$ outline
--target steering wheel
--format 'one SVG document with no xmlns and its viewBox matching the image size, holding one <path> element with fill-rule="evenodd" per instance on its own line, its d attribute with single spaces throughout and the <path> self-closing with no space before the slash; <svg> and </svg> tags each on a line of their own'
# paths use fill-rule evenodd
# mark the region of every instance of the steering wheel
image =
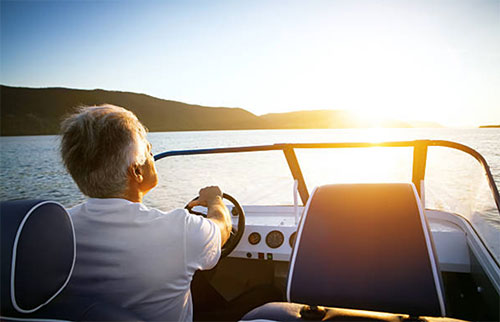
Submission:
<svg viewBox="0 0 500 322">
<path fill-rule="evenodd" d="M 230 201 L 233 205 L 231 212 L 232 216 L 238 216 L 238 224 L 236 230 L 233 226 L 229 238 L 226 242 L 222 248 L 221 254 L 221 258 L 227 257 L 236 247 L 243 235 L 245 226 L 245 217 L 244 210 L 236 199 L 229 195 L 223 192 L 223 199 Z M 192 209 L 194 207 L 189 207 L 189 203 L 184 207 L 189 213 L 202 216 L 206 218 L 207 216 L 205 213 L 199 212 Z M 192 200 L 195 200 L 199 197 L 197 197 Z"/>
</svg>

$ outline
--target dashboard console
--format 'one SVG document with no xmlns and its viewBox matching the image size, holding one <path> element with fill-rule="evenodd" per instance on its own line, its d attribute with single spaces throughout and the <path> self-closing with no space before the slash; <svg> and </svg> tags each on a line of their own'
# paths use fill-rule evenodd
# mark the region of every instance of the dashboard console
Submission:
<svg viewBox="0 0 500 322">
<path fill-rule="evenodd" d="M 299 218 L 303 211 L 303 207 L 287 206 L 244 206 L 246 224 L 244 233 L 242 238 L 238 245 L 228 257 L 233 257 L 260 260 L 289 261 L 296 235 Z M 233 226 L 237 227 L 237 217 L 233 217 Z"/>
</svg>

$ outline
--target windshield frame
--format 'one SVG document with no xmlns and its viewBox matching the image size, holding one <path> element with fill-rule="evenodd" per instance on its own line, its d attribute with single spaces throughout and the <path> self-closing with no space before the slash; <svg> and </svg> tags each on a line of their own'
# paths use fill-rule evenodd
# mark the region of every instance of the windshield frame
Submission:
<svg viewBox="0 0 500 322">
<path fill-rule="evenodd" d="M 472 156 L 480 163 L 485 172 L 489 186 L 494 198 L 497 209 L 500 213 L 500 195 L 489 166 L 485 158 L 477 151 L 465 145 L 451 141 L 441 140 L 414 140 L 412 141 L 368 142 L 353 142 L 331 143 L 281 143 L 269 145 L 231 147 L 199 149 L 166 151 L 155 155 L 154 158 L 157 161 L 167 157 L 189 155 L 213 154 L 246 152 L 269 151 L 279 150 L 283 151 L 293 178 L 298 181 L 298 191 L 303 205 L 307 204 L 309 197 L 309 191 L 305 182 L 295 151 L 295 149 L 321 149 L 344 148 L 396 147 L 413 147 L 413 157 L 412 180 L 420 197 L 422 198 L 421 182 L 425 180 L 428 147 L 433 146 L 444 147 L 459 150 Z"/>
</svg>

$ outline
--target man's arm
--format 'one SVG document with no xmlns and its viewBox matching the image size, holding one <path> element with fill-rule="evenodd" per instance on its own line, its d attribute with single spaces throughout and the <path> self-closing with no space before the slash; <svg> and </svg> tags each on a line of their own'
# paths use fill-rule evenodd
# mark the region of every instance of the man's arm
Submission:
<svg viewBox="0 0 500 322">
<path fill-rule="evenodd" d="M 208 208 L 207 218 L 212 221 L 220 228 L 221 234 L 221 244 L 224 245 L 228 239 L 232 228 L 232 224 L 229 212 L 227 208 L 224 204 L 222 200 L 222 192 L 220 188 L 216 186 L 210 186 L 204 188 L 200 190 L 198 199 L 194 200 L 190 203 L 190 206 L 195 206 L 200 205 Z"/>
</svg>

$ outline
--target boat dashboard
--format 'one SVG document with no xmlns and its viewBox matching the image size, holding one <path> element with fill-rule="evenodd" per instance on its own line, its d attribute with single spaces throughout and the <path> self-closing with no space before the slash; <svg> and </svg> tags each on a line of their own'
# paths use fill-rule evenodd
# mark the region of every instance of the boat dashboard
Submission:
<svg viewBox="0 0 500 322">
<path fill-rule="evenodd" d="M 284 206 L 244 206 L 246 223 L 244 232 L 242 238 L 237 246 L 229 256 L 232 257 L 262 260 L 289 261 L 297 233 L 296 234 L 300 214 L 302 213 L 304 207 Z M 233 226 L 237 227 L 237 218 L 233 217 Z"/>
</svg>

